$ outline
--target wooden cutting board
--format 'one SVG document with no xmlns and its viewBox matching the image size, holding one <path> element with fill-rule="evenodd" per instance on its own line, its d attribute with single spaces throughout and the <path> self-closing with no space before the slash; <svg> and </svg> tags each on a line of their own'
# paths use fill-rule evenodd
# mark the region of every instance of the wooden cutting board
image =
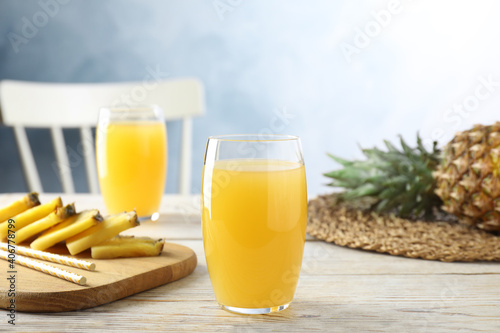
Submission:
<svg viewBox="0 0 500 333">
<path fill-rule="evenodd" d="M 8 261 L 0 260 L 0 308 L 7 309 L 12 299 L 15 299 L 16 311 L 33 312 L 59 312 L 84 309 L 111 302 L 179 279 L 188 275 L 193 272 L 197 264 L 197 258 L 193 250 L 187 247 L 172 243 L 165 243 L 162 255 L 155 257 L 127 258 L 100 260 L 91 259 L 89 252 L 74 257 L 92 261 L 97 265 L 94 272 L 53 263 L 49 264 L 87 277 L 87 284 L 83 286 L 16 264 L 15 285 L 15 297 L 9 297 L 10 282 L 6 280 L 5 275 L 8 270 Z M 66 255 L 63 247 L 49 249 L 53 252 Z"/>
</svg>

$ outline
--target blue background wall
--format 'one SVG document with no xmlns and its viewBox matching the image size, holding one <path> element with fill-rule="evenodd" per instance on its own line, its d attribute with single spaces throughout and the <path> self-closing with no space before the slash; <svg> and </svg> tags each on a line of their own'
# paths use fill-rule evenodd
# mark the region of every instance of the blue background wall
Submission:
<svg viewBox="0 0 500 333">
<path fill-rule="evenodd" d="M 163 77 L 197 76 L 206 87 L 207 114 L 194 123 L 193 193 L 200 189 L 202 159 L 207 136 L 217 134 L 274 132 L 301 135 L 306 161 L 310 196 L 329 191 L 321 174 L 337 166 L 326 157 L 326 151 L 349 158 L 360 156 L 358 146 L 381 145 L 384 137 L 394 141 L 400 133 L 413 144 L 417 130 L 428 144 L 436 139 L 443 145 L 456 131 L 480 122 L 491 122 L 499 119 L 500 89 L 499 46 L 500 22 L 497 18 L 500 6 L 493 1 L 330 1 L 158 0 L 138 1 L 64 0 L 16 1 L 0 0 L 0 78 L 56 82 L 96 82 L 142 80 L 151 68 L 159 69 Z M 0 192 L 26 191 L 11 128 L 0 127 Z M 60 185 L 50 165 L 54 159 L 47 130 L 34 129 L 29 131 L 43 183 L 48 191 L 60 191 Z M 73 170 L 78 191 L 86 191 L 83 166 Z M 167 183 L 167 192 L 175 190 L 177 170 L 171 162 Z M 69 146 L 76 146 L 79 139 L 76 131 L 69 130 L 65 132 Z M 178 140 L 179 126 L 175 123 L 168 126 L 170 142 Z M 26 25 L 39 24 L 36 32 L 26 30 Z M 170 159 L 176 160 L 178 151 L 172 149 Z M 21 42 L 12 40 L 14 35 L 25 39 Z"/>
</svg>

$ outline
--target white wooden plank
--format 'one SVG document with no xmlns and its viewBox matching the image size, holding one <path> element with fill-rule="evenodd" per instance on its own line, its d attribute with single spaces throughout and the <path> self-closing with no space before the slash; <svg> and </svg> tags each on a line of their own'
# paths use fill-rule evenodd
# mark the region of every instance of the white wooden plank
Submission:
<svg viewBox="0 0 500 333">
<path fill-rule="evenodd" d="M 489 274 L 496 275 L 500 280 L 500 263 L 486 263 L 482 262 L 474 263 L 453 263 L 400 257 L 347 248 L 316 241 L 306 241 L 304 252 L 301 274 L 318 276 L 320 275 L 329 276 L 333 279 L 341 279 L 345 276 L 358 275 L 384 275 L 388 276 L 395 275 L 401 276 L 408 275 L 416 276 L 439 275 L 453 280 L 456 275 L 484 275 Z M 199 257 L 199 262 L 202 266 L 205 262 L 203 245 L 200 239 L 179 239 L 172 235 L 184 223 L 178 220 L 164 226 L 164 230 L 170 232 L 165 234 L 161 228 L 157 229 L 159 237 L 165 236 L 167 240 L 187 246 L 193 249 Z M 141 225 L 141 227 L 128 230 L 128 234 L 151 236 L 151 232 L 139 234 L 145 225 Z"/>
<path fill-rule="evenodd" d="M 24 173 L 28 186 L 29 191 L 43 192 L 42 186 L 31 149 L 29 143 L 24 127 L 17 125 L 14 127 L 14 131 L 19 150 L 23 168 Z"/>
<path fill-rule="evenodd" d="M 263 332 L 273 331 L 288 332 L 331 332 L 451 332 L 456 330 L 469 331 L 496 331 L 500 328 L 498 318 L 498 294 L 490 292 L 497 287 L 497 278 L 490 275 L 472 276 L 460 276 L 454 279 L 444 276 L 395 276 L 391 277 L 383 276 L 350 275 L 340 279 L 333 279 L 329 276 L 302 276 L 294 300 L 289 309 L 276 314 L 255 316 L 241 316 L 228 313 L 217 307 L 205 267 L 200 265 L 193 274 L 181 280 L 97 308 L 62 314 L 43 315 L 39 314 L 20 314 L 20 327 L 25 331 L 40 331 L 71 327 L 71 332 L 83 332 L 108 328 L 118 331 L 142 331 Z"/>
<path fill-rule="evenodd" d="M 99 193 L 99 188 L 97 176 L 95 155 L 94 144 L 91 128 L 87 126 L 83 126 L 80 130 L 81 141 L 82 153 L 84 157 L 86 171 L 87 181 L 89 188 L 89 192 L 93 194 Z"/>
<path fill-rule="evenodd" d="M 180 177 L 179 192 L 182 195 L 189 195 L 191 192 L 191 179 L 192 147 L 192 119 L 184 119 L 182 122 L 181 157 L 180 158 L 180 171 L 179 179 Z"/>
<path fill-rule="evenodd" d="M 20 125 L 26 126 L 49 127 L 55 125 L 66 127 L 95 126 L 97 122 L 99 107 L 117 105 L 156 104 L 164 110 L 165 120 L 173 120 L 202 115 L 204 114 L 204 96 L 203 87 L 200 81 L 194 78 L 163 79 L 150 77 L 151 81 L 137 82 L 109 83 L 47 83 L 6 80 L 0 81 L 0 98 L 3 121 L 7 126 Z"/>
<path fill-rule="evenodd" d="M 51 133 L 56 157 L 56 161 L 52 165 L 54 170 L 58 175 L 62 185 L 63 191 L 66 193 L 74 193 L 74 187 L 71 170 L 72 166 L 69 161 L 66 149 L 62 128 L 58 126 L 51 126 Z"/>
</svg>

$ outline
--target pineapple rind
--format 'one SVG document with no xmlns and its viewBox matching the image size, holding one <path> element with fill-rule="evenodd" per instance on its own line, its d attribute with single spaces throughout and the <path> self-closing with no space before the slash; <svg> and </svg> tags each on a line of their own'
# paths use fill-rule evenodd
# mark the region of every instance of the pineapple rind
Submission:
<svg viewBox="0 0 500 333">
<path fill-rule="evenodd" d="M 442 209 L 457 216 L 462 221 L 486 230 L 500 230 L 500 212 L 496 203 L 500 195 L 500 122 L 488 126 L 476 125 L 471 129 L 458 133 L 444 148 L 444 157 L 440 166 L 435 174 L 437 186 L 436 194 L 443 200 Z"/>
</svg>

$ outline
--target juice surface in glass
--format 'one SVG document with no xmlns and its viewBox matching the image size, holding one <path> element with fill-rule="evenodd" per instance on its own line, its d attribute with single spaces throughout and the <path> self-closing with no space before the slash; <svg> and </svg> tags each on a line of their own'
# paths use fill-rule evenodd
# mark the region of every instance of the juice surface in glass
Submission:
<svg viewBox="0 0 500 333">
<path fill-rule="evenodd" d="M 141 122 L 122 122 L 110 123 L 104 128 L 98 126 L 96 140 L 97 167 L 101 191 L 109 214 L 114 214 L 125 211 L 136 209 L 138 216 L 149 216 L 158 211 L 163 192 L 166 174 L 167 153 L 166 140 L 166 130 L 163 122 L 143 121 Z"/>
<path fill-rule="evenodd" d="M 303 164 L 278 160 L 252 159 L 248 160 L 216 160 L 213 166 L 212 183 L 202 185 L 211 189 L 203 188 L 202 203 L 203 237 L 208 269 L 215 295 L 220 304 L 241 308 L 268 308 L 290 303 L 293 299 L 299 276 L 305 239 L 305 234 L 307 211 L 307 198 L 305 169 Z"/>
</svg>

